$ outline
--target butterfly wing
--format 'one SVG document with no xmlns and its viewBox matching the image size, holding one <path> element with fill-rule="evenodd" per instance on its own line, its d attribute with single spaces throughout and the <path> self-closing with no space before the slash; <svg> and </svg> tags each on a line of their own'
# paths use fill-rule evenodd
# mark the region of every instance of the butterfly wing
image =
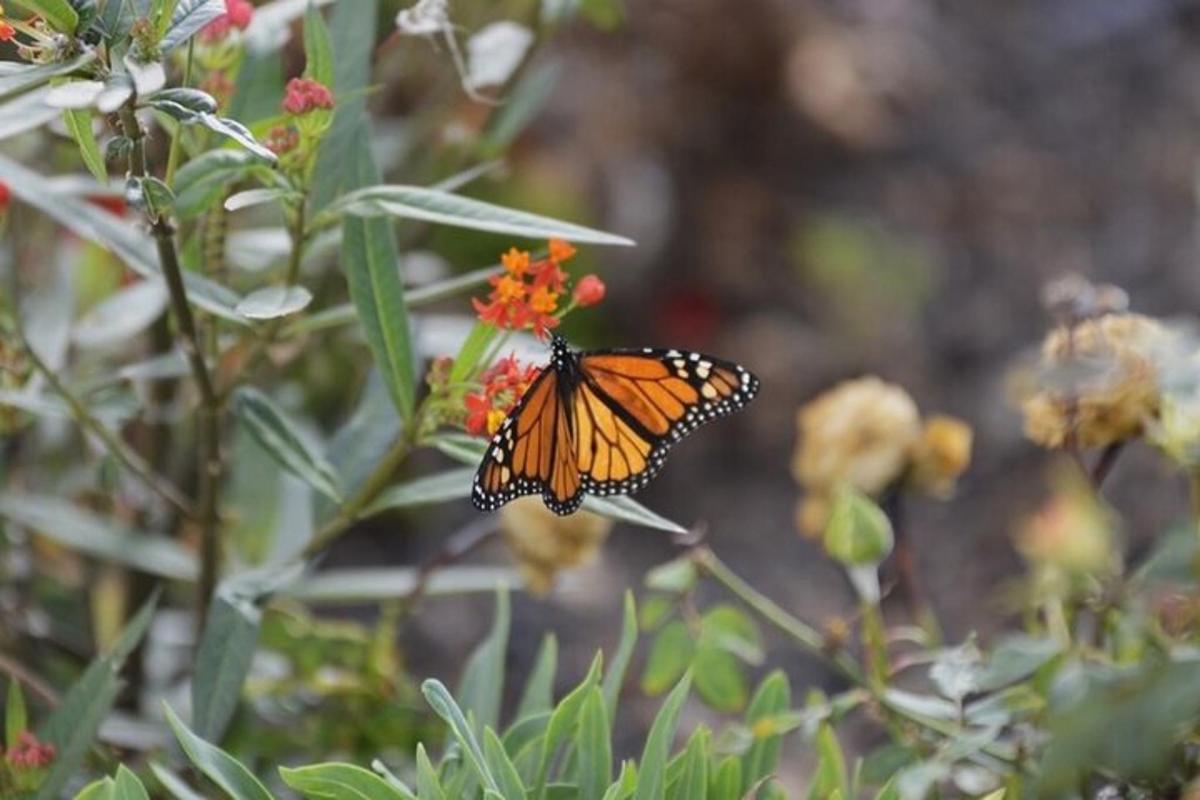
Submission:
<svg viewBox="0 0 1200 800">
<path fill-rule="evenodd" d="M 583 489 L 594 494 L 626 494 L 639 490 L 658 473 L 671 446 L 699 426 L 728 415 L 744 406 L 758 393 L 759 381 L 740 365 L 698 353 L 647 348 L 642 350 L 590 351 L 579 356 L 581 378 L 571 397 L 575 424 L 574 451 Z"/>
<path fill-rule="evenodd" d="M 473 504 L 480 510 L 492 511 L 519 496 L 541 493 L 548 508 L 559 514 L 569 514 L 577 509 L 582 500 L 582 489 L 579 471 L 575 463 L 570 410 L 559 387 L 559 376 L 553 368 L 546 368 L 533 383 L 494 436 L 485 453 L 483 461 L 475 477 L 472 495 Z"/>
</svg>

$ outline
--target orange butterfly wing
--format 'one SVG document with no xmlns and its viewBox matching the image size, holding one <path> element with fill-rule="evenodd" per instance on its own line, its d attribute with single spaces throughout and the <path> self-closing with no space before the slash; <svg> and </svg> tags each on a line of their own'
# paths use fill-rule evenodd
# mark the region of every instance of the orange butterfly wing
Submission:
<svg viewBox="0 0 1200 800">
<path fill-rule="evenodd" d="M 475 506 L 482 510 L 493 510 L 519 496 L 541 493 L 545 504 L 558 514 L 569 514 L 576 510 L 582 501 L 581 477 L 575 463 L 570 411 L 560 392 L 558 375 L 554 369 L 547 367 L 533 383 L 492 439 L 474 481 L 472 496 Z"/>
</svg>

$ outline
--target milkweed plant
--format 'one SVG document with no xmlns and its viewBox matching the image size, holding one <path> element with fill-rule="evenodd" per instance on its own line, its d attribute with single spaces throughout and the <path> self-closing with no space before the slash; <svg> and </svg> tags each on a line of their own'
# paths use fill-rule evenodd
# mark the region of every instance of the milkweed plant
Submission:
<svg viewBox="0 0 1200 800">
<path fill-rule="evenodd" d="M 422 507 L 466 501 L 479 458 L 543 367 L 537 341 L 605 299 L 604 279 L 581 268 L 628 238 L 475 195 L 505 196 L 505 154 L 548 97 L 555 73 L 531 57 L 567 24 L 619 25 L 621 4 L 607 0 L 517 6 L 423 0 L 401 8 L 375 0 L 6 0 L 0 8 L 0 475 L 0 670 L 7 678 L 0 797 L 265 798 L 684 800 L 787 797 L 838 798 L 1200 797 L 1197 510 L 1134 559 L 1105 489 L 1114 464 L 1129 447 L 1154 448 L 1200 499 L 1200 397 L 1195 336 L 1130 309 L 1122 291 L 1069 277 L 1045 290 L 1051 326 L 1038 356 L 1010 381 L 1029 443 L 1060 454 L 1041 507 L 1014 514 L 1013 544 L 1027 568 L 1007 594 L 1005 633 L 946 643 L 907 522 L 906 507 L 948 499 L 970 466 L 974 441 L 968 421 L 923 409 L 903 387 L 869 375 L 835 385 L 797 409 L 796 519 L 781 520 L 842 568 L 858 604 L 826 620 L 783 606 L 736 573 L 702 536 L 624 496 L 589 497 L 580 512 L 559 518 L 530 497 L 446 535 L 427 562 L 366 568 L 319 565 L 352 528 L 420 517 Z M 655 529 L 676 539 L 681 555 L 651 571 L 583 675 L 559 675 L 557 640 L 548 634 L 523 680 L 506 674 L 511 592 L 550 593 L 559 574 L 593 558 L 617 523 Z M 495 593 L 494 622 L 454 685 L 410 676 L 395 631 L 433 595 Z M 387 62 L 400 58 L 407 72 L 403 118 L 379 120 L 368 111 Z M 493 536 L 506 545 L 514 568 L 466 567 L 462 557 Z M 825 666 L 820 688 L 768 663 Z M 659 705 L 647 728 L 627 709 L 639 696 Z M 336 606 L 371 607 L 371 615 L 339 616 Z M 456 231 L 444 257 L 430 242 Z M 633 748 L 621 729 L 646 730 Z"/>
</svg>

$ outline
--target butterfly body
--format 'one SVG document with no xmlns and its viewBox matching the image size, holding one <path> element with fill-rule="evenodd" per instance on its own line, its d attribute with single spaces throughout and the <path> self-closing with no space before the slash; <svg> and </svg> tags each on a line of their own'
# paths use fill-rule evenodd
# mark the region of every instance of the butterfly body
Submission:
<svg viewBox="0 0 1200 800">
<path fill-rule="evenodd" d="M 641 490 L 661 469 L 671 446 L 700 425 L 735 412 L 751 400 L 758 391 L 759 381 L 740 365 L 702 354 L 673 349 L 573 351 L 563 338 L 553 336 L 551 360 L 494 435 L 475 478 L 471 499 L 479 510 L 493 511 L 516 497 L 539 493 L 550 510 L 562 515 L 574 513 L 586 493 L 597 495 L 628 494 Z"/>
</svg>

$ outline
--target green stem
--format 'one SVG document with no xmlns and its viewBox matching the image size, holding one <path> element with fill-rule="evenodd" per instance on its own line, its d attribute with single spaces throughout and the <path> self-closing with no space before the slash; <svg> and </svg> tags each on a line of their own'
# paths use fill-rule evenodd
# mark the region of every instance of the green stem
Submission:
<svg viewBox="0 0 1200 800">
<path fill-rule="evenodd" d="M 184 127 L 180 122 L 176 127 L 175 135 L 171 139 L 165 176 L 165 182 L 168 186 L 172 185 L 178 164 Z M 186 57 L 185 68 L 181 86 L 186 87 L 190 85 L 192 75 L 195 44 L 195 36 L 189 42 Z"/>
<path fill-rule="evenodd" d="M 843 652 L 831 653 L 827 647 L 824 637 L 814 628 L 793 616 L 769 598 L 752 587 L 720 560 L 711 549 L 702 546 L 692 550 L 692 558 L 697 567 L 716 580 L 770 623 L 794 640 L 806 650 L 830 662 L 848 678 L 859 685 L 866 685 L 866 679 L 858 665 Z"/>
<path fill-rule="evenodd" d="M 44 378 L 52 391 L 65 401 L 78 424 L 98 438 L 116 460 L 138 478 L 151 490 L 188 517 L 194 517 L 196 512 L 188 498 L 166 478 L 156 473 L 150 464 L 90 412 L 84 403 L 69 390 L 43 361 L 26 339 L 23 330 L 19 330 L 18 334 L 28 357 L 35 368 Z"/>
<path fill-rule="evenodd" d="M 349 528 L 359 517 L 364 508 L 372 502 L 388 485 L 397 469 L 407 458 L 414 446 L 414 431 L 419 430 L 421 414 L 419 410 L 416 418 L 402 431 L 392 447 L 379 462 L 358 491 L 341 505 L 336 513 L 321 529 L 316 532 L 304 551 L 304 556 L 310 557 L 318 553 Z"/>
</svg>

